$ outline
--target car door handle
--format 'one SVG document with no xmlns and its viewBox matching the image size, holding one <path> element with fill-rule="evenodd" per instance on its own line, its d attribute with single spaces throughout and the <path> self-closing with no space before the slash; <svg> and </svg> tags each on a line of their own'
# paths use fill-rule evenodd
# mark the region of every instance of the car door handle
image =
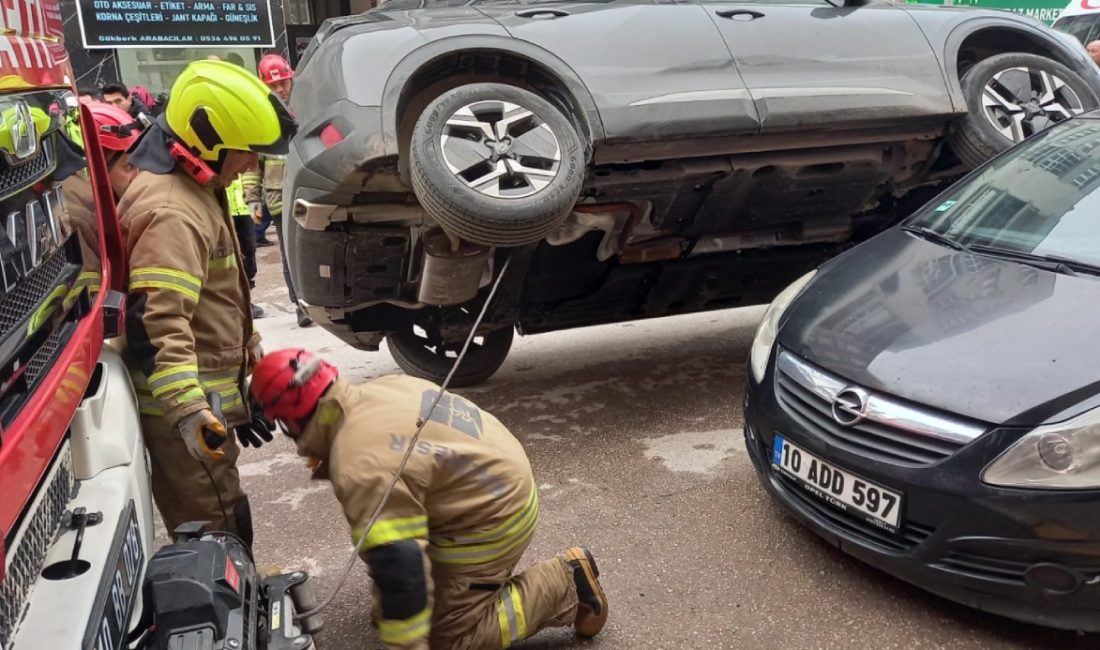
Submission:
<svg viewBox="0 0 1100 650">
<path fill-rule="evenodd" d="M 749 21 L 765 17 L 765 14 L 754 10 L 746 9 L 723 9 L 716 11 L 716 15 L 723 18 L 745 21 Z"/>
<path fill-rule="evenodd" d="M 569 16 L 570 12 L 561 9 L 543 8 L 536 8 L 517 11 L 514 14 L 522 18 L 547 19 L 551 19 Z"/>
</svg>

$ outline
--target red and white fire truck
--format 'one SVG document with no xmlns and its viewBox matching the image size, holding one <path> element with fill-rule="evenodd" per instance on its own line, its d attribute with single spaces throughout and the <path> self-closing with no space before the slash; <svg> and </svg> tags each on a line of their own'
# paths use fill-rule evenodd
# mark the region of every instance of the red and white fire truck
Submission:
<svg viewBox="0 0 1100 650">
<path fill-rule="evenodd" d="M 304 649 L 313 641 L 295 621 L 295 603 L 307 601 L 304 572 L 260 578 L 246 546 L 198 527 L 155 553 L 149 467 L 141 436 L 135 396 L 116 341 L 123 332 L 125 261 L 110 185 L 91 119 L 74 94 L 72 73 L 63 40 L 59 0 L 0 0 L 0 623 L 0 650 L 118 650 L 122 648 L 193 648 L 197 650 Z"/>
</svg>

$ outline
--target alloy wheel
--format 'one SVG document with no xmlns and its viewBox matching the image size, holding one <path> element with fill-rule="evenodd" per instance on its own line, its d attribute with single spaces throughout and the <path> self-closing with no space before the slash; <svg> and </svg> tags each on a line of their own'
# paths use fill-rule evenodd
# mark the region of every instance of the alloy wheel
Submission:
<svg viewBox="0 0 1100 650">
<path fill-rule="evenodd" d="M 1084 106 L 1079 96 L 1064 79 L 1051 72 L 1023 67 L 1014 67 L 997 72 L 985 85 L 982 92 L 983 112 L 986 118 L 1000 133 L 1013 142 L 1019 142 L 1034 134 L 1084 111 Z"/>
<path fill-rule="evenodd" d="M 561 163 L 561 149 L 557 138 L 547 124 L 531 111 L 508 101 L 488 100 L 468 104 L 453 113 L 446 121 L 440 141 L 444 162 L 452 173 L 471 189 L 490 197 L 507 199 L 528 197 L 544 189 L 557 177 Z"/>
</svg>

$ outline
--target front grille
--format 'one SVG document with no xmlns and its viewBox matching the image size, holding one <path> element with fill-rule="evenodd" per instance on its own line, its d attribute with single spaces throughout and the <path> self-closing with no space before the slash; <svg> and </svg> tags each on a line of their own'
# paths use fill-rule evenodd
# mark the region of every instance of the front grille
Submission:
<svg viewBox="0 0 1100 650">
<path fill-rule="evenodd" d="M 1025 573 L 1030 563 L 983 556 L 976 554 L 952 551 L 935 564 L 940 567 L 955 572 L 982 579 L 1021 585 L 1025 585 Z"/>
<path fill-rule="evenodd" d="M 776 475 L 779 487 L 787 496 L 825 520 L 846 537 L 856 539 L 891 552 L 908 552 L 930 537 L 935 529 L 912 521 L 903 522 L 899 535 L 893 535 L 861 520 L 850 516 L 842 511 L 836 509 L 817 499 L 790 479 L 781 475 Z"/>
<path fill-rule="evenodd" d="M 32 184 L 43 178 L 52 171 L 54 158 L 52 150 L 53 139 L 43 139 L 37 153 L 30 159 L 17 165 L 11 165 L 0 159 L 0 198 L 5 198 L 17 192 L 23 191 Z"/>
<path fill-rule="evenodd" d="M 949 457 L 966 444 L 965 439 L 979 436 L 983 428 L 969 423 L 955 424 L 960 433 L 956 441 L 913 432 L 901 426 L 865 419 L 853 425 L 841 425 L 833 416 L 833 402 L 828 395 L 837 386 L 845 386 L 846 382 L 808 364 L 787 352 L 783 352 L 786 358 L 776 365 L 776 392 L 778 400 L 790 417 L 807 433 L 837 447 L 869 459 L 907 466 L 928 466 Z M 796 376 L 794 368 L 807 369 L 817 378 L 830 382 L 830 386 L 813 390 Z M 939 422 L 947 421 L 944 416 L 917 406 L 905 406 L 907 413 L 934 418 Z"/>
<path fill-rule="evenodd" d="M 37 350 L 28 362 L 23 377 L 29 391 L 33 389 L 48 369 L 52 367 L 56 357 L 69 333 L 69 328 L 60 327 L 55 330 Z"/>
<path fill-rule="evenodd" d="M 73 490 L 72 462 L 69 444 L 65 443 L 33 504 L 33 512 L 22 529 L 15 535 L 13 547 L 8 549 L 9 562 L 4 580 L 0 587 L 0 647 L 8 647 L 25 606 L 30 588 L 39 577 L 47 552 L 61 523 Z"/>
<path fill-rule="evenodd" d="M 57 286 L 66 282 L 68 275 L 78 272 L 79 268 L 70 263 L 68 250 L 71 246 L 63 245 L 27 277 L 21 281 L 14 290 L 0 298 L 0 339 L 6 338 L 16 326 L 37 309 Z"/>
</svg>

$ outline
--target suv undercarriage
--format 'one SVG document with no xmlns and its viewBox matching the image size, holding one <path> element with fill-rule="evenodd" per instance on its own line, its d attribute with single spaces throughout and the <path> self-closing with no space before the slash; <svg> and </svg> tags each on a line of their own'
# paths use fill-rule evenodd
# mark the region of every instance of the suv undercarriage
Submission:
<svg viewBox="0 0 1100 650">
<path fill-rule="evenodd" d="M 358 348 L 376 349 L 384 338 L 404 371 L 441 381 L 505 259 L 509 274 L 456 378 L 457 386 L 484 380 L 504 362 L 514 331 L 529 333 L 768 302 L 789 282 L 830 257 L 894 224 L 952 181 L 1030 135 L 1100 104 L 1100 74 L 1077 42 L 1008 13 L 866 3 L 697 2 L 543 2 L 531 7 L 506 0 L 440 4 L 391 0 L 370 13 L 327 22 L 302 58 L 290 102 L 303 125 L 286 162 L 284 233 L 295 286 L 316 320 Z M 349 63 L 370 52 L 378 64 L 366 70 Z"/>
<path fill-rule="evenodd" d="M 509 273 L 458 376 L 460 382 L 475 383 L 489 377 L 505 359 L 515 327 L 521 334 L 765 303 L 791 281 L 841 251 L 895 223 L 936 193 L 943 182 L 964 174 L 965 167 L 942 149 L 943 128 L 904 141 L 854 144 L 812 149 L 595 166 L 586 181 L 581 199 L 564 222 L 540 243 L 479 255 L 492 261 L 469 270 L 469 257 L 446 258 L 425 253 L 440 233 L 410 193 L 373 193 L 360 195 L 371 201 L 342 209 L 299 201 L 294 217 L 305 226 L 296 236 L 298 262 L 306 267 L 334 260 L 331 275 L 300 278 L 300 291 L 314 303 L 325 300 L 343 302 L 343 308 L 312 309 L 315 317 L 354 346 L 375 350 L 388 334 L 391 351 L 406 370 L 422 376 L 441 377 L 453 362 L 495 271 L 511 255 Z M 425 305 L 428 294 L 436 306 Z"/>
</svg>

